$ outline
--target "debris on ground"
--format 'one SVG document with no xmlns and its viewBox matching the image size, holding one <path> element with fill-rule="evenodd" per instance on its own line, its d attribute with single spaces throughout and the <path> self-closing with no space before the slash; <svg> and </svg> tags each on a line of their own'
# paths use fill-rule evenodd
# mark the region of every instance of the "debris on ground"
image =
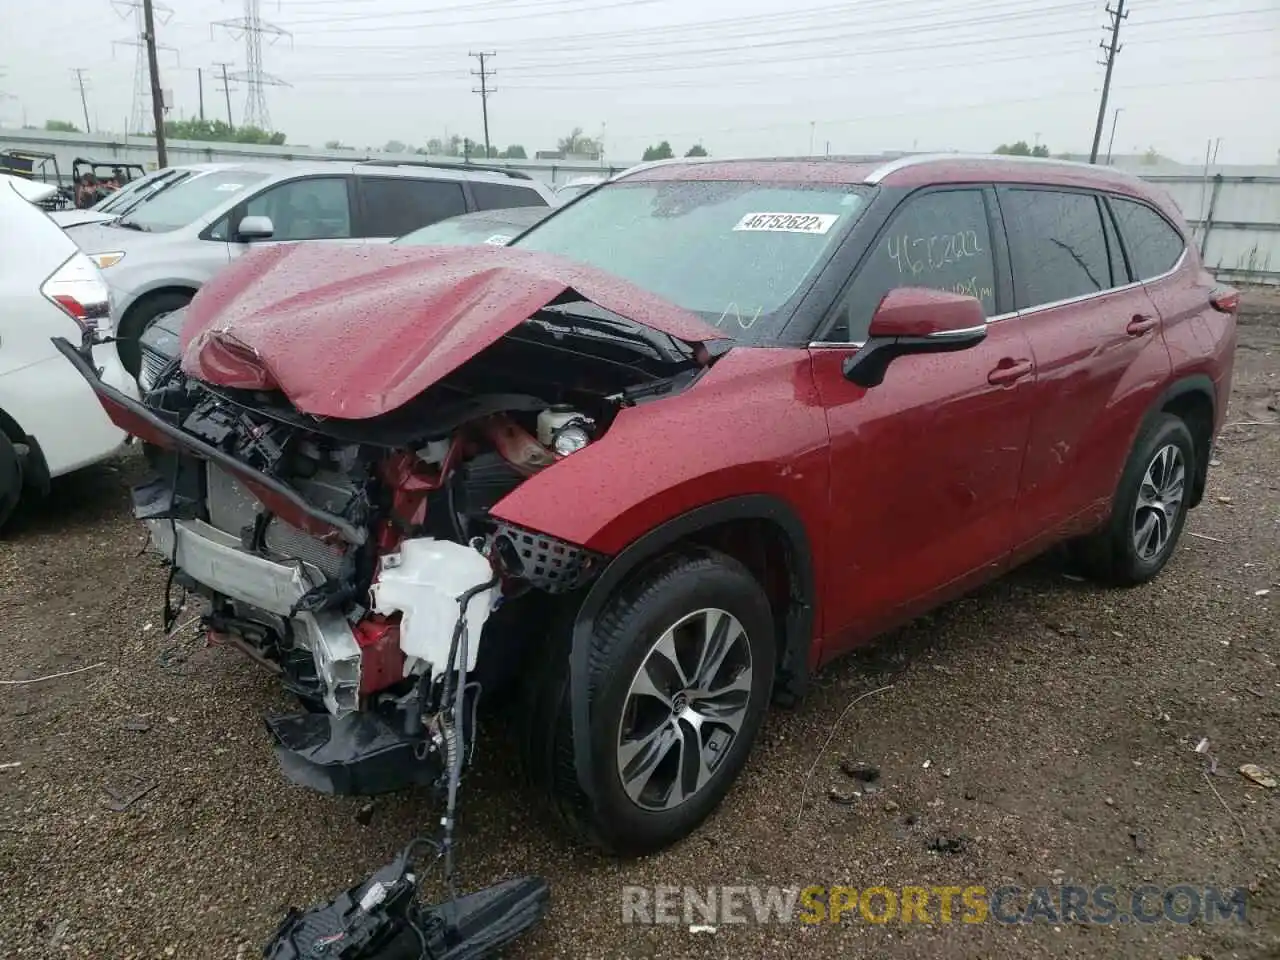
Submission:
<svg viewBox="0 0 1280 960">
<path fill-rule="evenodd" d="M 124 774 L 116 784 L 104 785 L 102 789 L 110 799 L 105 804 L 108 808 L 116 812 L 123 812 L 155 789 L 159 784 L 155 781 L 149 781 L 132 774 Z"/>
<path fill-rule="evenodd" d="M 955 835 L 940 833 L 930 840 L 927 847 L 930 851 L 949 855 L 962 853 L 968 845 L 968 838 L 962 835 Z"/>
<path fill-rule="evenodd" d="M 1146 851 L 1146 844 L 1145 839 L 1142 833 L 1135 831 L 1130 831 L 1130 836 L 1138 853 L 1142 853 Z"/>
<path fill-rule="evenodd" d="M 1217 496 L 1216 501 L 1222 504 L 1229 505 L 1233 503 L 1233 498 L 1229 496 Z"/>
<path fill-rule="evenodd" d="M 1270 589 L 1264 588 L 1255 591 L 1255 596 L 1260 597 L 1264 597 L 1270 594 Z"/>
<path fill-rule="evenodd" d="M 899 811 L 899 804 L 890 798 L 884 802 L 883 809 L 886 813 L 893 813 Z"/>
<path fill-rule="evenodd" d="M 710 925 L 691 924 L 688 929 L 689 933 L 693 935 L 713 935 L 717 933 L 717 927 Z"/>
<path fill-rule="evenodd" d="M 846 790 L 833 786 L 828 793 L 828 798 L 833 802 L 840 805 L 851 805 L 857 802 L 861 795 L 857 790 Z"/>
<path fill-rule="evenodd" d="M 0 763 L 0 770 L 4 770 L 9 769 L 20 767 L 22 765 L 21 761 L 11 761 L 13 762 Z"/>
<path fill-rule="evenodd" d="M 1273 788 L 1277 787 L 1278 783 L 1277 779 L 1266 770 L 1254 764 L 1245 764 L 1240 767 L 1238 772 L 1253 782 L 1265 788 Z"/>
<path fill-rule="evenodd" d="M 144 733 L 151 729 L 151 721 L 145 716 L 134 716 L 124 720 L 121 725 L 122 729 L 129 731 Z"/>
<path fill-rule="evenodd" d="M 1208 752 L 1210 745 L 1208 738 L 1202 738 L 1194 749 L 1197 754 L 1205 754 Z"/>
<path fill-rule="evenodd" d="M 880 769 L 874 765 L 857 763 L 845 760 L 841 764 L 841 769 L 844 774 L 858 781 L 869 784 L 877 781 L 880 776 Z"/>
<path fill-rule="evenodd" d="M 926 770 L 930 768 L 932 764 L 932 760 L 926 759 L 922 764 L 922 769 Z"/>
<path fill-rule="evenodd" d="M 355 815 L 355 819 L 361 826 L 368 826 L 372 821 L 374 810 L 374 803 L 367 803 L 360 806 Z"/>
</svg>

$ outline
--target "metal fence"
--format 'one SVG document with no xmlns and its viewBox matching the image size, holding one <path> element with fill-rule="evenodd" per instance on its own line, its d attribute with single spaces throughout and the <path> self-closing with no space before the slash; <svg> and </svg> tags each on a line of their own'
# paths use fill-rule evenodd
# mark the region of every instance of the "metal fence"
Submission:
<svg viewBox="0 0 1280 960">
<path fill-rule="evenodd" d="M 1158 175 L 1145 178 L 1165 190 L 1175 201 L 1192 227 L 1206 265 L 1218 278 L 1228 282 L 1259 283 L 1280 285 L 1280 169 L 1273 175 L 1226 175 L 1220 172 L 1201 175 Z"/>
</svg>

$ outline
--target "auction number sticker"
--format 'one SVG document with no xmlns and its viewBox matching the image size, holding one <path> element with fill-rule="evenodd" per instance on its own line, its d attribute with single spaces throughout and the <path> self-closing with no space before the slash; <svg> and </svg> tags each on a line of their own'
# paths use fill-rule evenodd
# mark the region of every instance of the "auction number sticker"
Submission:
<svg viewBox="0 0 1280 960">
<path fill-rule="evenodd" d="M 746 214 L 733 228 L 734 231 L 778 232 L 787 232 L 817 234 L 826 234 L 839 218 L 839 214 L 798 214 L 790 213 L 758 212 Z"/>
<path fill-rule="evenodd" d="M 505 246 L 513 239 L 510 235 L 495 234 L 484 241 L 485 244 L 499 246 Z"/>
</svg>

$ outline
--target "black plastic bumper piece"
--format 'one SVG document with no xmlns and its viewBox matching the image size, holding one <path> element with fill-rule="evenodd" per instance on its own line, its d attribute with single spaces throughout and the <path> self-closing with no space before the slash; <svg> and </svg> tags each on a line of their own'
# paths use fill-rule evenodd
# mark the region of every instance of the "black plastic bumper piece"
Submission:
<svg viewBox="0 0 1280 960">
<path fill-rule="evenodd" d="M 415 898 L 419 883 L 404 852 L 396 860 L 374 873 L 368 880 L 338 894 L 331 901 L 304 910 L 291 909 L 262 954 L 268 960 L 477 960 L 493 956 L 546 916 L 550 892 L 544 879 L 537 877 L 516 878 L 434 906 L 419 906 Z"/>
<path fill-rule="evenodd" d="M 293 782 L 327 794 L 348 795 L 373 795 L 397 791 L 415 785 L 426 785 L 436 782 L 443 771 L 443 764 L 434 752 L 419 760 L 414 749 L 422 742 L 410 738 L 374 713 L 356 712 L 339 718 L 326 713 L 307 713 L 266 718 L 266 724 L 275 741 L 275 750 L 285 776 Z"/>
</svg>

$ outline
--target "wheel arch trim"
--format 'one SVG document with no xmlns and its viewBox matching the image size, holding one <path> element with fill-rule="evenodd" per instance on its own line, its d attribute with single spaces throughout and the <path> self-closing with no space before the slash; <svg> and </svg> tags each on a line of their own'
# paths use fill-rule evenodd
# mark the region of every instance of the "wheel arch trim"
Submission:
<svg viewBox="0 0 1280 960">
<path fill-rule="evenodd" d="M 591 584 L 573 620 L 569 669 L 570 708 L 576 775 L 581 788 L 593 807 L 596 801 L 595 774 L 590 744 L 589 659 L 590 638 L 596 618 L 617 586 L 643 564 L 667 548 L 699 532 L 736 520 L 764 520 L 774 523 L 782 532 L 787 546 L 792 595 L 785 622 L 784 652 L 777 669 L 797 696 L 802 693 L 808 678 L 808 657 L 813 640 L 813 626 L 816 591 L 812 554 L 807 532 L 796 510 L 780 498 L 765 494 L 751 494 L 732 497 L 694 508 L 653 528 L 615 555 Z"/>
</svg>

